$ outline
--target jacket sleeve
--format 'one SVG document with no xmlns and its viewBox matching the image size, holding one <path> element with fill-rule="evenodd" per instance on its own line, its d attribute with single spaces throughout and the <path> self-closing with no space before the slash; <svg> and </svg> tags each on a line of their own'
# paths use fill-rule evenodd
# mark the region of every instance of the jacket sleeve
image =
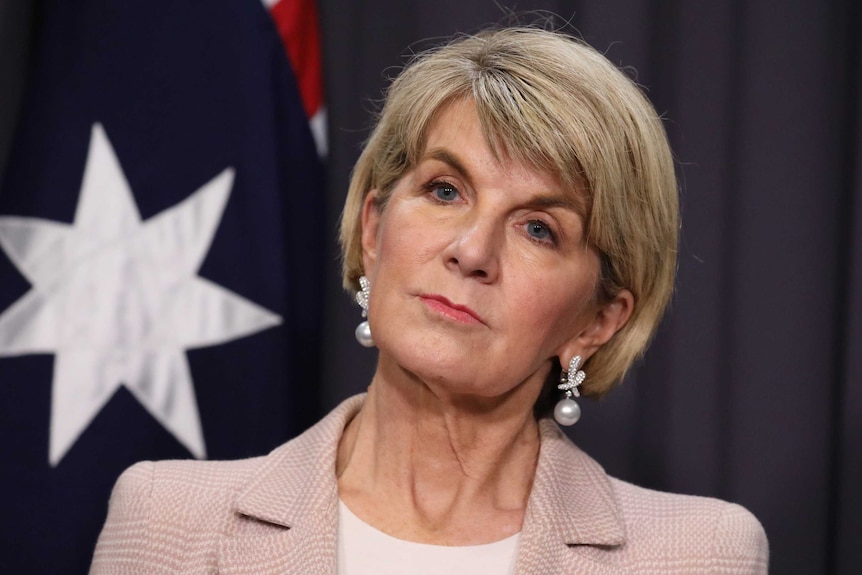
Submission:
<svg viewBox="0 0 862 575">
<path fill-rule="evenodd" d="M 90 570 L 90 575 L 156 574 L 160 572 L 152 554 L 148 548 L 148 534 L 152 508 L 152 495 L 154 467 L 153 462 L 140 462 L 126 470 L 116 482 L 110 499 L 107 519 L 98 540 Z"/>
<path fill-rule="evenodd" d="M 739 505 L 731 504 L 726 506 L 717 519 L 715 528 L 713 561 L 711 573 L 715 575 L 766 575 L 768 571 L 768 562 L 769 554 L 767 538 L 764 529 L 754 515 Z"/>
</svg>

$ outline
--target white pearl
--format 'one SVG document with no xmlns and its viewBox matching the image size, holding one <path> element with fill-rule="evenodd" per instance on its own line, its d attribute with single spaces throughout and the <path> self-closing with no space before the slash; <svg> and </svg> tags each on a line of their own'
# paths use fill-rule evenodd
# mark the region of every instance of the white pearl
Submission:
<svg viewBox="0 0 862 575">
<path fill-rule="evenodd" d="M 370 348 L 374 346 L 375 344 L 373 340 L 370 327 L 368 321 L 363 321 L 356 327 L 355 334 L 356 339 L 362 346 Z"/>
<path fill-rule="evenodd" d="M 573 399 L 566 397 L 557 403 L 554 410 L 554 418 L 559 425 L 570 426 L 576 423 L 579 419 L 581 414 L 581 410 L 578 404 Z"/>
</svg>

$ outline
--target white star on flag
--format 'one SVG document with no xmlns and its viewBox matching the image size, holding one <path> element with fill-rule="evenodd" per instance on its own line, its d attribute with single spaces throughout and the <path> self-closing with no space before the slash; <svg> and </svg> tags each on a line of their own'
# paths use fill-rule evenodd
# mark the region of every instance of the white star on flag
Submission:
<svg viewBox="0 0 862 575">
<path fill-rule="evenodd" d="M 118 388 L 124 385 L 161 424 L 198 459 L 207 456 L 186 350 L 225 343 L 281 323 L 281 317 L 196 274 L 209 250 L 232 187 L 235 172 L 229 167 L 182 202 L 143 222 L 119 161 L 101 125 L 94 124 L 74 224 L 14 216 L 0 216 L 0 245 L 33 288 L 0 315 L 0 356 L 56 353 L 53 372 L 49 462 L 55 467 Z"/>
</svg>

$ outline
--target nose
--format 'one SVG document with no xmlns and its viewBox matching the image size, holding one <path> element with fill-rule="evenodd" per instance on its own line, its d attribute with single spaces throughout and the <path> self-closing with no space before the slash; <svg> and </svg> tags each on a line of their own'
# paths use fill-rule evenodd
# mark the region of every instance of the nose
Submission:
<svg viewBox="0 0 862 575">
<path fill-rule="evenodd" d="M 447 268 L 461 274 L 465 277 L 475 278 L 485 283 L 493 283 L 498 279 L 503 236 L 501 226 L 496 218 L 485 217 L 474 213 L 456 225 L 451 242 L 447 246 L 442 254 Z"/>
</svg>

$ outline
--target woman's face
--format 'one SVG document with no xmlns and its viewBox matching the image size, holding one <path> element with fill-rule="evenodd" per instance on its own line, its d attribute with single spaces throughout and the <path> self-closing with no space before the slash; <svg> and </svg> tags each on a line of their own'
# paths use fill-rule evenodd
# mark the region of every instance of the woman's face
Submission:
<svg viewBox="0 0 862 575">
<path fill-rule="evenodd" d="M 573 354 L 588 357 L 623 324 L 631 309 L 629 298 L 599 306 L 594 302 L 599 270 L 599 255 L 586 245 L 581 203 L 575 190 L 563 189 L 554 176 L 536 171 L 507 157 L 495 158 L 484 138 L 472 102 L 460 100 L 443 109 L 429 130 L 425 152 L 416 167 L 399 179 L 384 210 L 377 210 L 369 196 L 364 207 L 362 238 L 365 270 L 372 286 L 368 320 L 379 351 L 381 368 L 390 364 L 413 374 L 439 393 L 495 398 L 523 385 L 533 386 L 537 395 L 555 357 L 566 363 Z"/>
</svg>

